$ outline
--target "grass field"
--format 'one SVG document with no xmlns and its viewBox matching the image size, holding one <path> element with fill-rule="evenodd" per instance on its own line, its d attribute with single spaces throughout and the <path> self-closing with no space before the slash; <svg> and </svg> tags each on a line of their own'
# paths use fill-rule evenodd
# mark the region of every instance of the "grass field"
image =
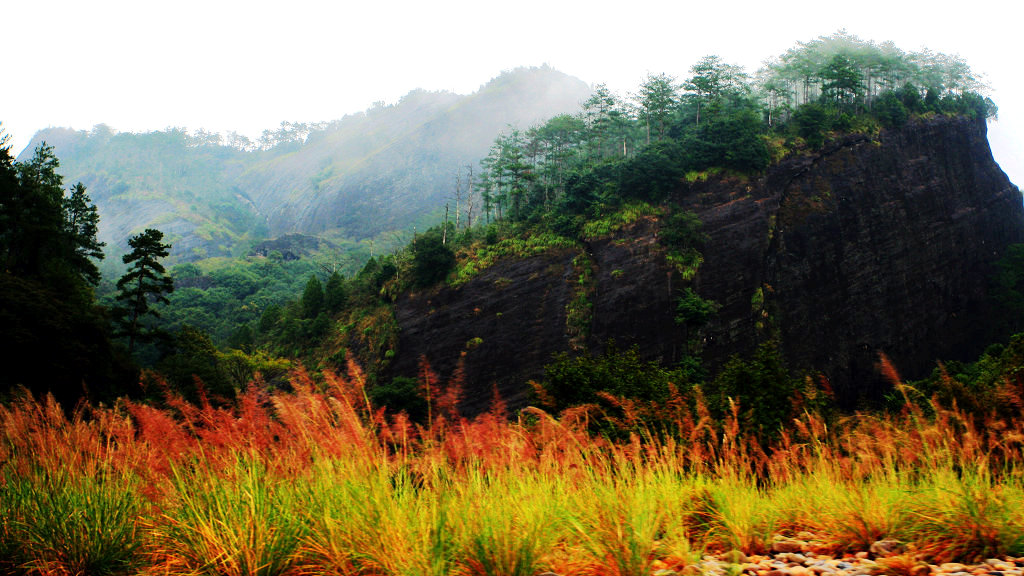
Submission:
<svg viewBox="0 0 1024 576">
<path fill-rule="evenodd" d="M 532 576 L 549 570 L 563 576 L 635 576 L 696 566 L 703 554 L 738 550 L 751 554 L 768 551 L 776 539 L 800 536 L 817 552 L 837 554 L 864 551 L 877 539 L 894 538 L 908 544 L 907 556 L 932 561 L 973 561 L 1001 555 L 1024 555 L 1024 424 L 1020 419 L 978 420 L 954 409 L 906 407 L 899 415 L 857 414 L 829 421 L 810 413 L 791 423 L 770 446 L 742 436 L 736 417 L 715 424 L 699 404 L 669 403 L 655 428 L 634 421 L 615 443 L 587 432 L 593 413 L 583 406 L 555 417 L 531 408 L 510 419 L 499 402 L 491 412 L 469 422 L 441 405 L 434 407 L 429 428 L 371 409 L 357 366 L 345 376 L 294 374 L 291 391 L 268 393 L 255 384 L 228 407 L 170 399 L 159 407 L 123 401 L 111 407 L 84 406 L 68 415 L 54 401 L 26 396 L 0 407 L 0 572 L 43 574 L 212 574 L 235 575 L 318 574 L 393 576 Z"/>
</svg>

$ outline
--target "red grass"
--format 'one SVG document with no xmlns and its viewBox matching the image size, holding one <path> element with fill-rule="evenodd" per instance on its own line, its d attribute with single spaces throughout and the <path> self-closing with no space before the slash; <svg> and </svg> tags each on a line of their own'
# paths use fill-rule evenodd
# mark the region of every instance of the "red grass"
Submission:
<svg viewBox="0 0 1024 576">
<path fill-rule="evenodd" d="M 0 406 L 0 460 L 15 473 L 27 473 L 33 466 L 86 472 L 107 466 L 132 472 L 144 481 L 144 494 L 157 505 L 168 496 L 168 479 L 173 469 L 191 462 L 205 462 L 214 470 L 243 453 L 264 463 L 269 474 L 295 481 L 307 474 L 313 462 L 326 458 L 350 461 L 382 471 L 404 468 L 424 473 L 442 468 L 455 478 L 468 471 L 508 472 L 528 470 L 562 476 L 570 486 L 575 479 L 649 469 L 744 479 L 777 486 L 826 469 L 839 482 L 853 483 L 889 473 L 928 474 L 932 469 L 990 470 L 993 477 L 1015 474 L 1024 458 L 1024 421 L 1019 417 L 979 421 L 958 408 L 932 403 L 928 417 L 910 401 L 901 415 L 855 415 L 832 422 L 806 412 L 769 447 L 741 432 L 739 404 L 733 404 L 725 422 L 713 422 L 697 388 L 690 400 L 673 388 L 667 403 L 657 405 L 606 396 L 619 414 L 609 421 L 627 435 L 617 444 L 589 433 L 593 419 L 608 417 L 595 406 L 572 407 L 556 417 L 537 408 L 527 408 L 509 421 L 507 407 L 495 389 L 491 411 L 475 419 L 462 418 L 457 411 L 465 374 L 459 368 L 444 388 L 425 358 L 420 363 L 421 385 L 432 411 L 427 427 L 414 426 L 403 414 L 391 415 L 373 408 L 367 399 L 365 375 L 350 361 L 346 375 L 323 371 L 318 382 L 302 368 L 291 374 L 291 392 L 269 391 L 257 380 L 231 403 L 214 405 L 202 397 L 197 405 L 169 393 L 164 408 L 124 400 L 112 407 L 79 406 L 68 415 L 52 397 L 37 400 L 25 391 L 16 401 Z M 580 564 L 568 551 L 562 567 L 581 573 L 600 573 L 604 568 Z M 974 526 L 976 534 L 963 535 L 993 549 L 989 528 Z M 892 364 L 883 356 L 879 364 L 883 372 L 901 386 Z M 1019 384 L 1006 382 L 1009 396 Z"/>
</svg>

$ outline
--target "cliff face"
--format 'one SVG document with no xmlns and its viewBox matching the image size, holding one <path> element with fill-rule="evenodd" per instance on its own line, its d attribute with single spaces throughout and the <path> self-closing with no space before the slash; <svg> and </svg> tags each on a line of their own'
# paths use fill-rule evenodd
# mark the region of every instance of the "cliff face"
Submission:
<svg viewBox="0 0 1024 576">
<path fill-rule="evenodd" d="M 941 359 L 975 356 L 992 338 L 987 290 L 992 267 L 1009 244 L 1024 241 L 1024 205 L 1019 191 L 992 160 L 984 122 L 942 118 L 919 122 L 874 138 L 852 135 L 816 153 L 787 159 L 757 181 L 711 180 L 681 187 L 674 201 L 699 215 L 709 239 L 702 251 L 706 259 L 693 285 L 703 297 L 715 300 L 722 307 L 703 335 L 703 358 L 712 369 L 777 333 L 786 357 L 792 369 L 819 371 L 829 379 L 841 402 L 849 404 L 861 396 L 876 396 L 882 386 L 875 367 L 879 352 L 885 352 L 906 377 L 922 377 Z M 396 313 L 402 332 L 392 373 L 412 374 L 419 356 L 426 355 L 445 377 L 462 357 L 468 383 L 481 388 L 467 390 L 466 411 L 470 414 L 486 407 L 494 383 L 513 406 L 526 402 L 526 380 L 541 377 L 552 352 L 571 348 L 566 313 L 578 277 L 570 250 L 522 260 L 501 262 L 462 287 L 399 300 Z M 645 356 L 673 363 L 681 355 L 685 335 L 673 320 L 679 279 L 673 275 L 657 242 L 657 221 L 643 221 L 616 237 L 591 243 L 586 249 L 592 263 L 592 314 L 586 346 L 597 352 L 610 337 L 621 346 L 638 345 Z"/>
</svg>

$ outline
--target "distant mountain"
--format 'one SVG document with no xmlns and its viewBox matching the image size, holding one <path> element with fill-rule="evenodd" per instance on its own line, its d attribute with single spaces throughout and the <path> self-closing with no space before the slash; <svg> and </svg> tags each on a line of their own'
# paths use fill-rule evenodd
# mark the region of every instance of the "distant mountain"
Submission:
<svg viewBox="0 0 1024 576">
<path fill-rule="evenodd" d="M 61 164 L 59 169 L 66 186 L 82 181 L 101 216 L 99 236 L 115 254 L 125 250 L 127 237 L 148 227 L 160 228 L 173 243 L 175 257 L 185 259 L 231 254 L 234 246 L 265 236 L 266 226 L 236 182 L 253 161 L 253 155 L 228 146 L 195 146 L 187 133 L 176 129 L 140 134 L 118 133 L 101 124 L 88 132 L 54 128 L 39 132 L 19 160 L 25 160 L 42 140 L 54 147 Z"/>
<path fill-rule="evenodd" d="M 576 111 L 590 93 L 589 87 L 579 80 L 545 67 L 512 71 L 499 76 L 470 96 L 414 91 L 392 106 L 374 108 L 363 114 L 347 117 L 328 129 L 310 135 L 301 148 L 253 167 L 240 180 L 262 213 L 267 216 L 271 235 L 293 232 L 317 234 L 339 229 L 354 237 L 372 236 L 379 231 L 402 228 L 429 214 L 434 222 L 443 209 L 445 199 L 453 194 L 455 173 L 483 157 L 499 132 L 511 124 L 526 128 L 561 113 Z"/>
<path fill-rule="evenodd" d="M 83 181 L 101 214 L 100 236 L 116 253 L 125 248 L 128 236 L 150 226 L 163 230 L 174 245 L 173 258 L 181 260 L 243 254 L 256 241 L 292 232 L 360 240 L 389 231 L 436 223 L 453 191 L 456 172 L 482 159 L 498 134 L 510 125 L 526 128 L 558 114 L 575 112 L 591 92 L 586 83 L 545 66 L 507 71 L 470 95 L 414 90 L 393 105 L 375 107 L 316 128 L 302 141 L 283 142 L 267 150 L 246 151 L 195 137 L 176 129 L 142 134 L 118 133 L 102 125 L 87 132 L 54 127 L 36 134 L 26 156 L 42 141 L 54 146 L 67 184 Z"/>
</svg>

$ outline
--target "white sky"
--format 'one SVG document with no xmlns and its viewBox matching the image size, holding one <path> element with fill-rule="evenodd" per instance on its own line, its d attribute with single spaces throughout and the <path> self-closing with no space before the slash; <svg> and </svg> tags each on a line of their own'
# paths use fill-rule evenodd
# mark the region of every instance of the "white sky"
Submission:
<svg viewBox="0 0 1024 576">
<path fill-rule="evenodd" d="M 1019 20 L 1007 12 L 1015 4 L 1004 0 L 950 1 L 860 0 L 856 2 L 635 0 L 625 2 L 538 0 L 393 0 L 274 0 L 179 0 L 172 2 L 97 0 L 24 0 L 9 2 L 0 12 L 0 39 L 5 57 L 0 70 L 0 118 L 18 154 L 37 130 L 54 125 L 86 130 L 101 122 L 121 131 L 149 131 L 171 126 L 255 135 L 282 122 L 331 120 L 366 109 L 375 101 L 393 102 L 414 88 L 470 93 L 507 68 L 546 64 L 593 84 L 604 82 L 624 96 L 636 88 L 649 71 L 685 78 L 689 67 L 703 55 L 716 54 L 754 73 L 762 61 L 795 45 L 842 28 L 866 40 L 891 40 L 908 52 L 926 46 L 935 51 L 960 54 L 989 81 L 1001 115 L 989 128 L 997 159 L 1016 183 L 1024 183 L 1024 87 L 1019 65 Z"/>
</svg>

